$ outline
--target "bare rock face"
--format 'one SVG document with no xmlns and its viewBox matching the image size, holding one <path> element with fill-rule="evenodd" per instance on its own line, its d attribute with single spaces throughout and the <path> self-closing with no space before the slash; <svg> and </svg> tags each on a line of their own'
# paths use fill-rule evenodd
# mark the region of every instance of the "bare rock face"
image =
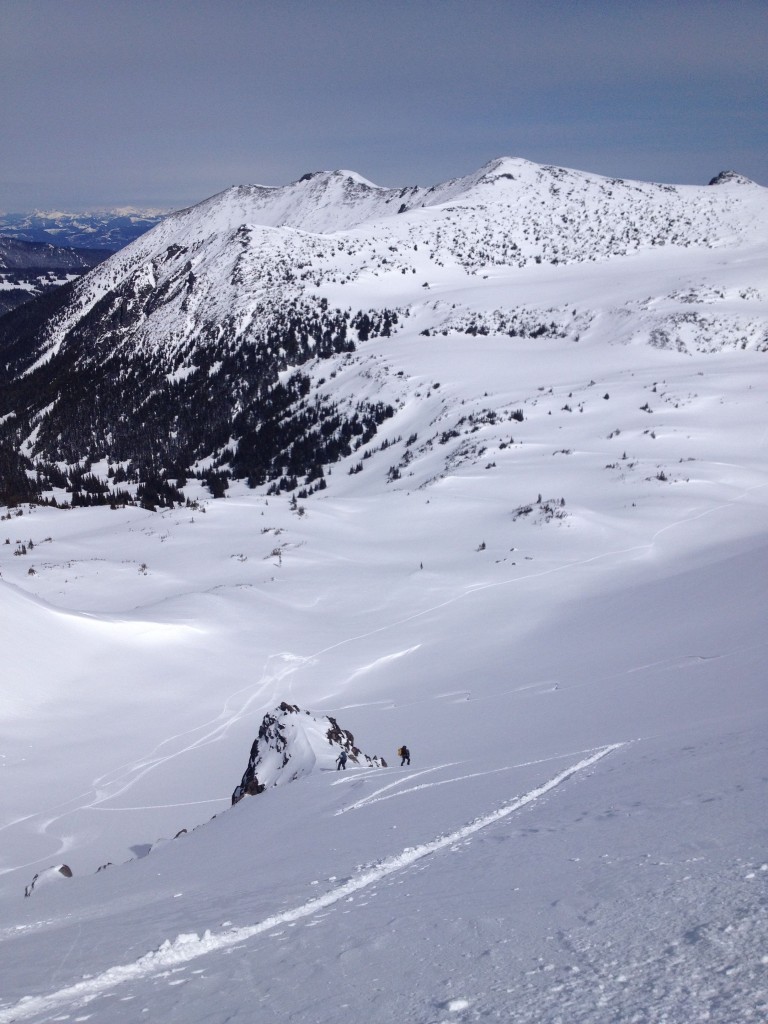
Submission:
<svg viewBox="0 0 768 1024">
<path fill-rule="evenodd" d="M 251 749 L 248 764 L 241 781 L 232 794 L 233 805 L 247 795 L 256 795 L 269 787 L 282 785 L 306 775 L 315 770 L 329 770 L 335 767 L 337 758 L 343 750 L 351 766 L 387 767 L 386 761 L 380 756 L 364 754 L 355 744 L 353 735 L 347 730 L 341 728 L 335 718 L 328 716 L 318 716 L 283 701 L 275 711 L 265 715 Z"/>
<path fill-rule="evenodd" d="M 66 864 L 59 864 L 51 867 L 35 874 L 30 884 L 25 887 L 25 897 L 31 896 L 34 889 L 37 886 L 51 882 L 58 881 L 63 878 L 69 878 L 73 877 L 73 873 L 70 867 Z"/>
</svg>

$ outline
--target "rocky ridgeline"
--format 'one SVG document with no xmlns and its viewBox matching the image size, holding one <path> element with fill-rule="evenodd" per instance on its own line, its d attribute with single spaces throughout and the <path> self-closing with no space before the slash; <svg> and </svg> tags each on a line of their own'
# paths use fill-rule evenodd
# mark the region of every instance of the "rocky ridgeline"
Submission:
<svg viewBox="0 0 768 1024">
<path fill-rule="evenodd" d="M 386 762 L 381 756 L 364 754 L 355 744 L 353 734 L 339 726 L 335 718 L 328 716 L 317 716 L 283 701 L 274 712 L 265 715 L 251 749 L 248 764 L 240 783 L 231 795 L 233 805 L 247 795 L 257 795 L 267 788 L 291 782 L 317 769 L 328 770 L 333 769 L 340 752 L 345 751 L 352 765 L 364 765 L 368 767 L 388 767 Z"/>
</svg>

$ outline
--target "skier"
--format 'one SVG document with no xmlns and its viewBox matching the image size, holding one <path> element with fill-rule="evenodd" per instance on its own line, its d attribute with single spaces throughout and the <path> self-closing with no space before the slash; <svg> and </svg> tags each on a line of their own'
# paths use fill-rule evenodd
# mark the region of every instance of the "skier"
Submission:
<svg viewBox="0 0 768 1024">
<path fill-rule="evenodd" d="M 337 766 L 337 771 L 342 769 L 346 770 L 347 754 L 345 750 L 342 750 L 339 755 L 336 762 Z"/>
<path fill-rule="evenodd" d="M 398 754 L 401 758 L 401 766 L 406 764 L 410 767 L 410 754 L 409 750 L 407 746 L 403 745 L 398 750 Z"/>
</svg>

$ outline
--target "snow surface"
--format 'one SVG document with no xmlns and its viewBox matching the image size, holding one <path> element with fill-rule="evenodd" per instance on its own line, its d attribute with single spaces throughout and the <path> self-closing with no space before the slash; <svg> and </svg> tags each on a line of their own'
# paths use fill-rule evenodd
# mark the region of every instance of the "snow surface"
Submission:
<svg viewBox="0 0 768 1024">
<path fill-rule="evenodd" d="M 377 394 L 398 410 L 367 447 L 331 469 L 327 487 L 299 505 L 233 484 L 226 499 L 152 514 L 141 509 L 9 510 L 0 525 L 0 631 L 4 668 L 0 705 L 0 1021 L 265 1021 L 439 1024 L 496 1020 L 527 1024 L 764 1023 L 768 1009 L 766 582 L 768 578 L 768 428 L 765 351 L 768 293 L 763 226 L 743 221 L 730 245 L 638 250 L 581 263 L 485 269 L 488 278 L 446 264 L 418 308 L 403 289 L 411 314 L 397 333 L 310 368 L 317 388 L 349 402 Z M 392 767 L 321 771 L 229 806 L 262 716 L 284 700 L 338 720 L 364 751 L 384 755 Z M 586 323 L 540 337 L 466 333 L 453 317 L 524 308 Z M 355 287 L 361 307 L 405 278 L 400 273 L 342 284 L 324 276 L 318 295 Z M 48 872 L 28 900 L 22 894 L 34 875 L 64 862 L 75 877 Z M 524 161 L 494 169 L 524 177 L 540 173 Z M 341 176 L 334 189 L 371 189 L 367 182 Z M 406 742 L 412 766 L 400 768 L 394 751 Z M 758 185 L 718 185 L 752 197 Z"/>
</svg>

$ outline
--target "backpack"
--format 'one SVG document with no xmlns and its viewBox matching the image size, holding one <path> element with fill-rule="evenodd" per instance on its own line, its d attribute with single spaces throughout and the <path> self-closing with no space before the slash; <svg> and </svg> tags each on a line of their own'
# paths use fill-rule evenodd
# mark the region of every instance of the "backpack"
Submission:
<svg viewBox="0 0 768 1024">
<path fill-rule="evenodd" d="M 397 756 L 399 757 L 403 757 L 404 755 L 405 748 L 401 746 L 401 747 L 398 748 L 397 752 Z"/>
</svg>

